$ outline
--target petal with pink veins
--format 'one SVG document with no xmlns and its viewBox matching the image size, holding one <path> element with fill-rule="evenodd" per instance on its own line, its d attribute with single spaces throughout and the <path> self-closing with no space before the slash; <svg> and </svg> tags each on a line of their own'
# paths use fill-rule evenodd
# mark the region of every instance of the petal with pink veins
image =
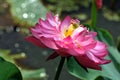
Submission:
<svg viewBox="0 0 120 80">
<path fill-rule="evenodd" d="M 48 21 L 52 26 L 56 26 L 57 28 L 58 24 L 56 21 L 54 16 L 52 16 L 52 13 L 48 13 L 46 16 L 46 18 Z"/>
<path fill-rule="evenodd" d="M 33 44 L 43 48 L 48 48 L 36 38 L 32 36 L 29 36 L 24 39 L 32 43 L 33 43 Z"/>
<path fill-rule="evenodd" d="M 67 29 L 69 26 L 71 22 L 71 19 L 68 15 L 63 21 L 59 27 L 60 32 L 64 33 L 65 29 Z"/>
<path fill-rule="evenodd" d="M 93 61 L 89 59 L 86 55 L 81 55 L 83 56 L 77 56 L 75 57 L 78 62 L 78 63 L 87 68 L 93 68 L 91 69 L 101 70 L 101 66 L 100 68 L 99 64 L 97 64 Z"/>
<path fill-rule="evenodd" d="M 98 41 L 97 42 L 96 47 L 94 49 L 102 51 L 102 50 L 106 50 L 107 46 L 105 43 Z"/>
<path fill-rule="evenodd" d="M 80 41 L 80 45 L 84 47 L 85 47 L 86 50 L 93 49 L 96 45 L 96 41 L 92 38 L 91 37 L 87 39 L 86 38 L 82 41 Z"/>
<path fill-rule="evenodd" d="M 58 49 L 56 42 L 55 43 L 54 39 L 42 37 L 40 37 L 39 40 L 46 46 L 52 49 Z"/>
<path fill-rule="evenodd" d="M 54 28 L 55 27 L 51 25 L 48 21 L 43 21 L 41 18 L 39 25 L 41 25 L 41 28 L 44 28 L 50 30 Z"/>
<path fill-rule="evenodd" d="M 90 31 L 92 32 L 88 32 L 88 35 L 94 38 L 96 37 L 97 33 L 98 32 L 96 32 Z"/>
<path fill-rule="evenodd" d="M 85 31 L 86 30 L 82 27 L 80 27 L 76 28 L 73 32 L 72 37 L 75 39 L 79 37 L 81 33 Z"/>
<path fill-rule="evenodd" d="M 97 43 L 95 47 L 96 48 L 91 49 L 90 52 L 94 54 L 96 56 L 103 57 L 107 55 L 108 53 L 107 49 L 107 45 L 99 41 L 97 41 Z"/>
<path fill-rule="evenodd" d="M 100 59 L 93 55 L 92 53 L 88 52 L 86 54 L 89 59 L 93 61 L 97 64 L 98 63 L 100 63 Z"/>
</svg>

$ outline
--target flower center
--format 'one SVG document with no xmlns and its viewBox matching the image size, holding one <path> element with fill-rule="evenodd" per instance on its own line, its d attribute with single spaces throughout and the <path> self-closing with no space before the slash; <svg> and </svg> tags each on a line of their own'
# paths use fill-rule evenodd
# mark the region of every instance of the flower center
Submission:
<svg viewBox="0 0 120 80">
<path fill-rule="evenodd" d="M 73 20 L 72 18 L 71 23 L 68 28 L 69 29 L 65 29 L 64 34 L 65 37 L 71 36 L 74 30 L 79 26 L 79 22 L 75 20 Z"/>
<path fill-rule="evenodd" d="M 70 25 L 67 30 L 65 30 L 64 34 L 67 38 L 67 36 L 71 36 L 75 28 L 74 28 L 73 24 L 70 24 Z"/>
</svg>

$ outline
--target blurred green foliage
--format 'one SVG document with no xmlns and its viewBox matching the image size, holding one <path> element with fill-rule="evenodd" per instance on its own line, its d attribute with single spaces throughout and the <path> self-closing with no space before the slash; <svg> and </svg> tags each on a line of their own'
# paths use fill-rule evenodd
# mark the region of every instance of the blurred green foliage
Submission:
<svg viewBox="0 0 120 80">
<path fill-rule="evenodd" d="M 112 10 L 105 7 L 103 9 L 103 15 L 107 20 L 119 22 L 120 20 L 120 14 L 119 16 L 120 12 L 116 11 L 112 11 Z"/>
<path fill-rule="evenodd" d="M 79 0 L 81 1 L 77 0 L 59 0 L 61 1 L 57 0 L 43 0 L 43 1 L 46 5 L 47 8 L 51 11 L 57 14 L 58 14 L 63 18 L 65 15 L 65 13 L 69 13 L 69 15 L 73 16 L 71 17 L 76 17 L 82 20 L 86 20 L 88 16 L 84 13 L 79 11 L 81 10 L 81 6 L 85 8 L 88 8 L 90 5 L 91 0 Z"/>
<path fill-rule="evenodd" d="M 45 73 L 45 69 L 38 69 L 36 70 L 21 70 L 22 76 L 23 76 L 23 80 L 47 80 L 47 74 Z"/>
<path fill-rule="evenodd" d="M 79 11 L 81 5 L 85 7 L 88 7 L 91 0 L 80 0 L 82 1 L 76 0 L 60 0 L 62 1 L 54 0 L 41 0 L 43 1 L 37 0 L 28 0 L 30 1 L 24 0 L 6 0 L 9 4 L 10 5 L 10 9 L 14 22 L 18 25 L 20 25 L 26 27 L 30 27 L 34 25 L 38 20 L 39 18 L 43 18 L 44 20 L 45 16 L 45 15 L 47 12 L 49 10 L 60 15 L 65 11 L 66 12 Z M 73 15 L 72 16 L 80 17 L 79 18 L 83 19 L 83 20 L 87 18 L 87 15 L 79 13 L 77 15 L 76 13 Z M 45 5 L 42 4 L 45 3 Z"/>
<path fill-rule="evenodd" d="M 59 14 L 61 14 L 62 11 L 70 12 L 73 11 L 78 11 L 80 9 L 80 5 L 87 7 L 88 7 L 91 0 L 80 0 L 82 1 L 76 0 L 59 0 L 61 1 L 57 0 L 45 0 L 48 1 L 48 7 L 49 9 L 54 11 Z"/>
<path fill-rule="evenodd" d="M 30 1 L 26 0 L 18 0 L 20 1 L 16 0 L 6 0 L 10 5 L 11 8 L 10 9 L 13 19 L 14 17 L 14 22 L 17 24 L 19 24 L 25 27 L 25 26 L 30 27 L 34 25 L 38 20 L 40 18 L 45 18 L 45 17 L 47 10 L 42 4 L 39 0 L 28 0 Z"/>
<path fill-rule="evenodd" d="M 10 50 L 6 50 L 0 49 L 0 79 L 3 80 L 22 80 L 22 76 L 23 78 L 23 80 L 32 80 L 36 79 L 41 80 L 46 80 L 47 78 L 47 74 L 45 73 L 45 69 L 38 69 L 32 70 L 34 69 L 28 69 L 28 70 L 23 67 L 17 65 L 15 60 L 18 59 L 22 59 L 26 57 L 25 53 L 16 54 L 12 55 L 14 54 L 9 54 L 11 53 Z M 19 70 L 20 68 L 20 72 Z"/>
<path fill-rule="evenodd" d="M 5 61 L 1 56 L 0 58 L 0 79 L 3 80 L 22 80 L 22 76 L 18 68 L 13 64 L 7 61 Z"/>
</svg>

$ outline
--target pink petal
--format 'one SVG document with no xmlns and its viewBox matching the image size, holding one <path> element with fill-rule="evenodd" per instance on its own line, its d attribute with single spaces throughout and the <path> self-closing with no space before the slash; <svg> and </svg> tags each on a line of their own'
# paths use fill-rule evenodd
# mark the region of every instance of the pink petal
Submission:
<svg viewBox="0 0 120 80">
<path fill-rule="evenodd" d="M 103 51 L 98 51 L 93 49 L 89 51 L 95 55 L 95 56 L 100 57 L 105 57 L 108 53 L 108 51 L 107 50 Z"/>
<path fill-rule="evenodd" d="M 40 34 L 41 34 L 41 30 L 33 29 L 35 28 L 30 28 L 30 30 L 33 36 L 38 39 Z"/>
<path fill-rule="evenodd" d="M 73 32 L 72 37 L 75 38 L 79 37 L 81 33 L 85 31 L 86 33 L 86 31 L 83 27 L 80 27 L 76 28 Z"/>
<path fill-rule="evenodd" d="M 57 22 L 58 25 L 62 23 L 61 22 L 59 18 L 59 15 L 57 13 L 54 17 L 56 22 Z"/>
<path fill-rule="evenodd" d="M 77 30 L 76 28 L 72 35 L 73 39 L 75 39 L 79 41 L 84 40 L 85 35 L 87 35 L 87 29 L 82 27 L 78 27 Z"/>
<path fill-rule="evenodd" d="M 83 39 L 85 40 L 80 41 L 80 45 L 84 47 L 86 50 L 93 49 L 96 45 L 96 41 L 91 37 L 87 38 Z"/>
<path fill-rule="evenodd" d="M 105 43 L 98 41 L 97 40 L 97 44 L 95 48 L 93 49 L 100 50 L 106 50 L 107 46 Z"/>
<path fill-rule="evenodd" d="M 71 20 L 71 19 L 68 15 L 63 21 L 60 26 L 60 32 L 66 31 L 64 30 L 67 29 L 69 27 Z"/>
<path fill-rule="evenodd" d="M 88 57 L 88 58 L 96 63 L 101 64 L 106 64 L 111 62 L 112 61 L 103 59 L 103 57 L 99 56 L 101 57 L 96 56 L 98 57 L 94 56 L 95 55 L 89 52 L 86 54 Z"/>
<path fill-rule="evenodd" d="M 55 27 L 51 25 L 48 21 L 44 21 L 41 19 L 40 18 L 40 23 L 39 23 L 43 29 L 44 28 L 50 30 L 54 28 Z"/>
<path fill-rule="evenodd" d="M 103 43 L 99 41 L 97 41 L 97 43 L 95 47 L 96 48 L 94 48 L 89 51 L 95 55 L 95 56 L 102 57 L 106 56 L 108 53 L 106 44 Z"/>
<path fill-rule="evenodd" d="M 46 46 L 52 49 L 58 49 L 56 42 L 52 39 L 43 37 L 40 37 L 39 40 Z"/>
<path fill-rule="evenodd" d="M 36 23 L 35 28 L 30 28 L 31 31 L 33 35 L 37 38 L 38 38 L 42 36 L 50 38 L 53 37 L 51 38 L 58 36 L 59 34 L 60 33 L 56 31 L 58 30 L 54 29 L 56 28 L 54 27 L 50 29 L 47 29 L 43 27 L 40 26 L 42 25 L 37 24 Z"/>
<path fill-rule="evenodd" d="M 34 36 L 39 39 L 40 37 L 53 38 L 60 36 L 59 35 L 57 32 L 55 33 L 51 31 L 41 29 L 41 30 L 36 29 L 32 28 L 31 27 L 31 31 L 33 35 Z"/>
<path fill-rule="evenodd" d="M 58 26 L 58 24 L 55 19 L 53 15 L 51 14 L 53 13 L 48 13 L 46 16 L 46 18 L 51 25 L 54 26 Z"/>
<path fill-rule="evenodd" d="M 73 56 L 77 56 L 85 54 L 85 49 L 83 48 L 74 48 L 76 49 L 72 48 L 68 50 L 69 54 L 71 54 Z"/>
<path fill-rule="evenodd" d="M 104 60 L 103 59 L 102 64 L 107 64 L 111 62 L 111 60 Z"/>
<path fill-rule="evenodd" d="M 87 54 L 86 54 L 88 58 L 96 63 L 100 63 L 101 60 L 92 54 L 93 53 L 87 52 Z"/>
<path fill-rule="evenodd" d="M 40 29 L 41 28 L 40 24 L 36 23 L 34 27 L 36 29 Z"/>
<path fill-rule="evenodd" d="M 77 44 L 74 44 L 73 39 L 69 36 L 65 38 L 64 38 L 62 42 L 58 44 L 61 46 L 63 47 L 61 48 L 64 48 L 69 49 L 67 51 L 70 55 L 75 56 L 77 56 L 81 54 L 81 55 L 85 53 L 85 49 L 83 47 L 79 47 L 75 45 Z"/>
<path fill-rule="evenodd" d="M 59 55 L 63 57 L 67 57 L 72 56 L 68 53 L 67 49 L 63 48 L 60 48 L 57 50 L 56 51 Z"/>
<path fill-rule="evenodd" d="M 73 46 L 73 42 L 70 36 L 67 37 L 62 40 L 59 40 L 55 42 L 62 48 L 70 48 L 70 46 Z"/>
<path fill-rule="evenodd" d="M 84 53 L 84 50 L 79 48 L 80 49 L 76 48 L 76 47 L 73 42 L 72 38 L 69 36 L 67 37 L 63 40 L 64 44 L 65 44 L 63 48 L 69 49 L 67 51 L 70 55 L 74 56 L 78 56 L 81 52 L 81 54 Z"/>
<path fill-rule="evenodd" d="M 97 64 L 91 60 L 85 55 L 81 55 L 83 56 L 77 56 L 75 57 L 78 62 L 83 66 L 87 68 L 93 68 L 91 69 L 101 70 L 101 67 Z"/>
<path fill-rule="evenodd" d="M 57 45 L 58 44 L 60 49 L 57 51 L 59 54 L 63 56 L 68 56 L 68 54 L 74 56 L 75 56 L 79 55 L 77 51 L 76 53 L 74 49 L 75 47 L 75 46 L 71 37 L 69 36 L 65 38 L 61 41 L 57 41 Z M 59 52 L 60 52 L 61 53 L 59 53 Z"/>
<path fill-rule="evenodd" d="M 96 37 L 97 33 L 97 32 L 90 31 L 92 32 L 88 32 L 88 36 L 89 35 L 94 38 Z"/>
<path fill-rule="evenodd" d="M 32 36 L 29 36 L 25 38 L 26 40 L 34 44 L 35 45 L 36 45 L 43 48 L 48 48 L 42 43 L 41 42 L 41 41 L 36 38 Z"/>
</svg>

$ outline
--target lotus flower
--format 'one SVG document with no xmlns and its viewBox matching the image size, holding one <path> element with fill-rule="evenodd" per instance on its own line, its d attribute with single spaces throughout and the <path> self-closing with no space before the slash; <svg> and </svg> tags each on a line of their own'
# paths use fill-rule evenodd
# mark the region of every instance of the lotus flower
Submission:
<svg viewBox="0 0 120 80">
<path fill-rule="evenodd" d="M 105 43 L 95 40 L 95 38 L 97 34 L 96 32 L 90 31 L 85 27 L 81 24 L 80 25 L 80 21 L 76 19 L 72 19 L 68 16 L 62 21 L 60 20 L 58 15 L 53 16 L 52 13 L 48 13 L 45 20 L 41 19 L 40 18 L 37 24 L 32 28 L 30 30 L 32 34 L 33 35 L 26 38 L 29 42 L 30 42 L 40 47 L 53 49 L 56 52 L 49 57 L 52 58 L 53 58 L 59 55 L 60 56 L 64 57 L 68 57 L 72 56 L 83 66 L 87 68 L 93 68 L 91 69 L 101 70 L 100 64 L 104 64 L 111 62 L 109 60 L 105 60 L 104 57 L 108 54 L 107 49 L 107 47 Z"/>
</svg>

